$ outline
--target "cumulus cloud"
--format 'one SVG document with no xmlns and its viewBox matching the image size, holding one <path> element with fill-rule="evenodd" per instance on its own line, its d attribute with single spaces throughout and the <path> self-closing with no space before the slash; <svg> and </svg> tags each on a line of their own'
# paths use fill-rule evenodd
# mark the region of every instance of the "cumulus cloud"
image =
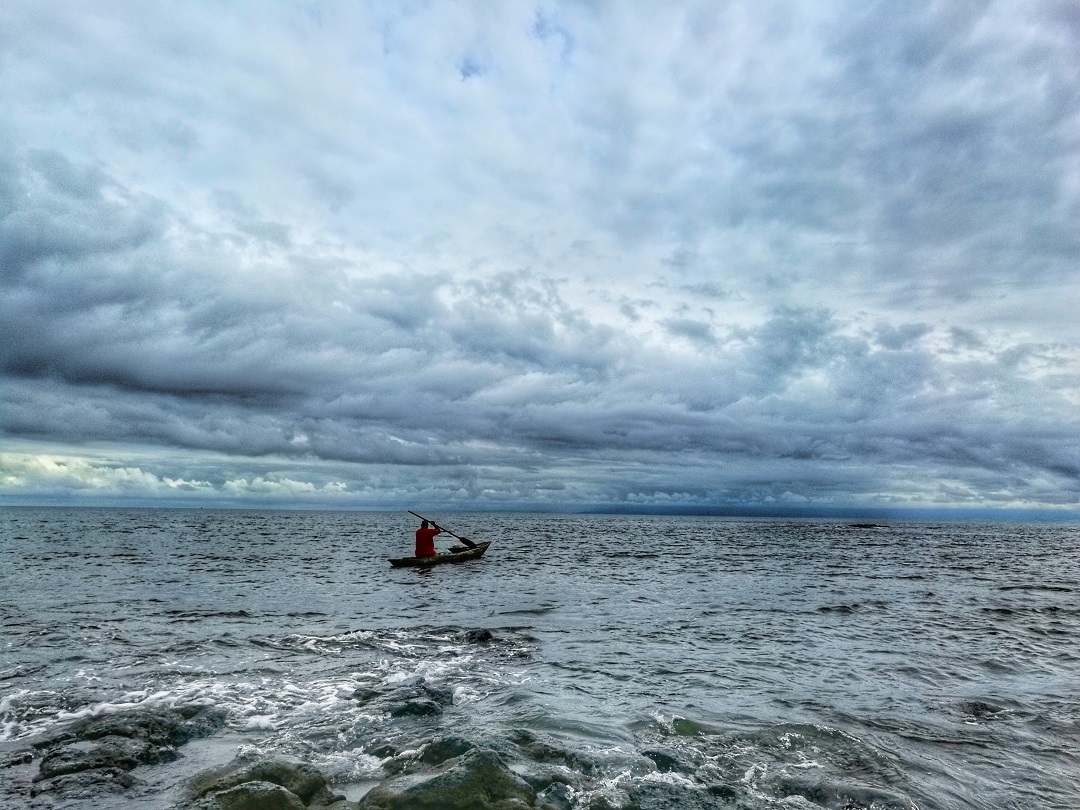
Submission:
<svg viewBox="0 0 1080 810">
<path fill-rule="evenodd" d="M 0 479 L 6 489 L 49 492 L 74 490 L 113 495 L 159 495 L 172 492 L 201 493 L 212 491 L 213 487 L 209 482 L 160 477 L 137 467 L 95 464 L 84 458 L 43 455 L 20 455 L 0 454 Z"/>
<path fill-rule="evenodd" d="M 45 490 L 365 505 L 435 502 L 472 506 L 867 504 L 1049 506 L 1076 504 L 1080 484 L 1080 338 L 1075 317 L 1080 189 L 1077 30 L 1059 4 L 797 3 L 780 8 L 683 2 L 651 6 L 565 2 L 463 3 L 411 7 L 338 3 L 260 8 L 7 4 L 0 11 L 0 203 L 0 442 L 33 444 L 3 481 L 8 498 Z"/>
</svg>

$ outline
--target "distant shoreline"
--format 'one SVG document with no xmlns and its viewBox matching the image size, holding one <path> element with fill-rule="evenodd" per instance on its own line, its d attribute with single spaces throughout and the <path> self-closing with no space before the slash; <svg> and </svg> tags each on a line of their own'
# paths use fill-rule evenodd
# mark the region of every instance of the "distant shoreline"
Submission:
<svg viewBox="0 0 1080 810">
<path fill-rule="evenodd" d="M 958 521 L 1064 523 L 1080 522 L 1080 511 L 1058 509 L 916 508 L 803 507 L 663 506 L 650 507 L 625 504 L 602 504 L 567 507 L 521 504 L 485 505 L 478 504 L 424 505 L 425 510 L 447 514 L 505 514 L 602 515 L 636 517 L 758 518 L 765 519 L 812 519 L 867 522 L 914 521 Z M 341 505 L 288 503 L 275 504 L 248 501 L 192 503 L 172 500 L 119 501 L 107 500 L 93 502 L 52 499 L 21 499 L 0 495 L 0 508 L 115 509 L 170 509 L 200 511 L 337 512 L 404 512 L 413 505 L 379 505 L 346 507 Z"/>
</svg>

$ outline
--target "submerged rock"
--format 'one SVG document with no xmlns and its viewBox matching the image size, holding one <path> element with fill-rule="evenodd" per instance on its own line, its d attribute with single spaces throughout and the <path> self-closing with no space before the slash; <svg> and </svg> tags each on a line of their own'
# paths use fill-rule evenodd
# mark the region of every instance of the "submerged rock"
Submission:
<svg viewBox="0 0 1080 810">
<path fill-rule="evenodd" d="M 487 643 L 495 640 L 495 636 L 490 630 L 483 628 L 478 628 L 465 631 L 462 634 L 462 640 L 469 643 Z"/>
<path fill-rule="evenodd" d="M 449 760 L 433 772 L 414 774 L 384 782 L 365 795 L 357 805 L 366 810 L 444 810 L 449 807 L 458 810 L 523 810 L 534 807 L 536 792 L 529 784 L 510 770 L 496 752 L 486 749 L 471 749 L 460 756 Z"/>
<path fill-rule="evenodd" d="M 799 777 L 788 775 L 778 779 L 770 786 L 777 795 L 788 797 L 804 797 L 813 807 L 870 807 L 885 810 L 914 810 L 918 806 L 904 795 L 885 788 L 860 783 L 854 780 L 833 778 L 815 779 L 809 776 Z"/>
<path fill-rule="evenodd" d="M 436 716 L 442 714 L 442 706 L 436 701 L 426 697 L 418 697 L 407 701 L 392 710 L 391 716 L 396 718 L 407 717 L 423 717 Z"/>
<path fill-rule="evenodd" d="M 364 687 L 357 688 L 350 696 L 361 705 L 370 707 L 374 710 L 385 712 L 396 719 L 409 717 L 426 718 L 437 717 L 443 713 L 445 707 L 453 705 L 454 699 L 453 690 L 429 683 L 423 677 L 382 692 Z"/>
<path fill-rule="evenodd" d="M 520 730 L 511 738 L 521 752 L 530 759 L 538 763 L 560 766 L 583 775 L 590 776 L 596 774 L 596 763 L 574 752 L 539 738 L 532 731 Z"/>
<path fill-rule="evenodd" d="M 959 707 L 961 712 L 972 717 L 979 719 L 993 718 L 1006 711 L 1003 707 L 981 701 L 975 700 L 961 703 Z"/>
</svg>

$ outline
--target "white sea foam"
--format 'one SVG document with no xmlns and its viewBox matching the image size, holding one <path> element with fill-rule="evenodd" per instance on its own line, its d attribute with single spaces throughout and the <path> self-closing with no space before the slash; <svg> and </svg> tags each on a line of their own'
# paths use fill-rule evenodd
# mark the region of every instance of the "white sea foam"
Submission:
<svg viewBox="0 0 1080 810">
<path fill-rule="evenodd" d="M 278 727 L 274 715 L 253 715 L 246 718 L 241 728 L 249 730 L 272 730 Z"/>
<path fill-rule="evenodd" d="M 674 785 L 682 787 L 698 789 L 703 788 L 697 781 L 685 775 L 672 772 L 666 772 L 652 771 L 636 779 L 647 782 L 655 782 Z"/>
<path fill-rule="evenodd" d="M 176 696 L 174 692 L 167 690 L 151 693 L 147 691 L 131 692 L 122 696 L 115 702 L 103 702 L 92 706 L 88 706 L 73 712 L 62 711 L 57 713 L 56 720 L 60 722 L 65 722 L 95 716 L 113 714 L 139 709 L 168 705 L 175 702 Z"/>
</svg>

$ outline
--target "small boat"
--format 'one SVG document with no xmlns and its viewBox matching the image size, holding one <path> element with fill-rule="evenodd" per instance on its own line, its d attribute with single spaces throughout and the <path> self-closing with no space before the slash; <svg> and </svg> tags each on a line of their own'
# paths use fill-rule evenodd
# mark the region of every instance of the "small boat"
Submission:
<svg viewBox="0 0 1080 810">
<path fill-rule="evenodd" d="M 480 558 L 490 545 L 490 541 L 476 544 L 474 548 L 462 547 L 455 547 L 451 549 L 451 553 L 425 557 L 415 557 L 393 558 L 388 560 L 393 567 L 420 567 L 446 563 L 458 563 Z"/>
</svg>

